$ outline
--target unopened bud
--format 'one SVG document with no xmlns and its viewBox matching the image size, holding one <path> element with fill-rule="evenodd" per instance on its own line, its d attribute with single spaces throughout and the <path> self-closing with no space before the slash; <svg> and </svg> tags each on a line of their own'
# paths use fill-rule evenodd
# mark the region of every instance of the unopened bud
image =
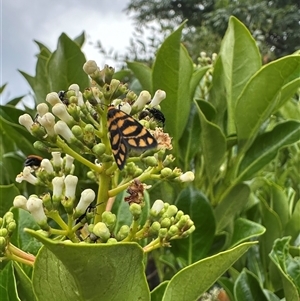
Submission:
<svg viewBox="0 0 300 301">
<path fill-rule="evenodd" d="M 132 203 L 129 208 L 130 211 L 133 216 L 134 220 L 138 220 L 140 218 L 142 211 L 141 205 L 140 205 L 136 203 Z"/>
<path fill-rule="evenodd" d="M 106 223 L 100 222 L 98 222 L 98 223 L 94 225 L 93 232 L 95 235 L 101 239 L 101 241 L 105 242 L 110 238 L 110 234 L 111 235 L 109 230 L 105 224 Z"/>
</svg>

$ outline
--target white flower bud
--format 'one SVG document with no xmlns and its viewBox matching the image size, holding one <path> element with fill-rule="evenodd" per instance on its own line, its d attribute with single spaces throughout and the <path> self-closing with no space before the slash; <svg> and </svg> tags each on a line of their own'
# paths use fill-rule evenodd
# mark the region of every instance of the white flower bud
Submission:
<svg viewBox="0 0 300 301">
<path fill-rule="evenodd" d="M 69 199 L 69 198 L 74 199 L 75 199 L 76 187 L 78 182 L 78 178 L 77 176 L 69 175 L 64 179 L 65 187 L 65 197 Z"/>
<path fill-rule="evenodd" d="M 50 92 L 52 93 L 48 93 L 46 97 L 46 101 L 52 105 L 50 106 L 53 106 L 58 103 L 62 103 L 62 102 L 59 98 L 58 94 L 55 92 Z"/>
<path fill-rule="evenodd" d="M 38 121 L 46 130 L 49 136 L 55 136 L 54 128 L 55 122 L 55 117 L 52 113 L 48 112 L 41 117 L 38 117 Z"/>
<path fill-rule="evenodd" d="M 37 108 L 37 112 L 41 118 L 43 116 L 49 111 L 48 108 L 48 107 L 46 103 L 40 103 L 39 105 L 38 103 L 36 110 Z"/>
<path fill-rule="evenodd" d="M 52 109 L 53 114 L 58 117 L 63 121 L 66 123 L 69 123 L 73 121 L 73 119 L 71 115 L 67 112 L 67 109 L 65 105 L 61 103 L 58 103 L 54 105 Z"/>
<path fill-rule="evenodd" d="M 88 75 L 93 73 L 97 71 L 98 67 L 95 61 L 94 60 L 90 60 L 88 61 L 83 65 L 83 69 L 86 74 L 88 74 Z"/>
<path fill-rule="evenodd" d="M 129 103 L 124 103 L 120 108 L 120 110 L 126 113 L 126 114 L 130 114 L 132 108 Z"/>
<path fill-rule="evenodd" d="M 189 171 L 179 176 L 179 180 L 182 182 L 189 182 L 194 181 L 194 179 L 195 177 L 193 172 L 191 171 Z"/>
<path fill-rule="evenodd" d="M 84 213 L 90 204 L 94 201 L 95 197 L 95 192 L 91 189 L 86 189 L 81 193 L 81 197 L 77 205 L 75 211 L 81 214 L 83 214 Z"/>
<path fill-rule="evenodd" d="M 16 182 L 21 183 L 22 181 L 26 181 L 34 185 L 36 184 L 38 180 L 35 176 L 31 174 L 31 167 L 29 166 L 25 166 L 23 170 L 16 178 Z"/>
<path fill-rule="evenodd" d="M 134 102 L 133 106 L 137 108 L 139 110 L 143 109 L 145 105 L 149 102 L 150 102 L 151 98 L 151 96 L 149 92 L 145 90 L 143 92 L 142 90 L 138 97 L 136 101 Z"/>
<path fill-rule="evenodd" d="M 69 90 L 74 90 L 76 94 L 76 96 L 77 96 L 80 89 L 78 85 L 79 84 L 71 84 L 68 89 Z"/>
<path fill-rule="evenodd" d="M 65 165 L 65 169 L 70 170 L 72 169 L 73 161 L 74 163 L 74 158 L 71 156 L 67 154 L 66 153 L 65 160 L 66 160 Z"/>
<path fill-rule="evenodd" d="M 55 167 L 59 167 L 60 168 L 62 166 L 63 160 L 61 157 L 61 153 L 59 152 L 51 152 L 51 153 L 53 160 L 53 164 Z"/>
<path fill-rule="evenodd" d="M 75 138 L 68 126 L 64 121 L 59 120 L 54 126 L 54 130 L 56 134 L 62 136 L 66 141 L 70 143 L 73 137 L 74 138 Z"/>
<path fill-rule="evenodd" d="M 77 97 L 77 103 L 79 107 L 80 105 L 80 107 L 84 105 L 84 102 L 82 93 L 79 91 Z"/>
<path fill-rule="evenodd" d="M 34 122 L 33 123 L 32 117 L 28 114 L 24 114 L 19 117 L 19 123 L 25 127 L 26 127 L 26 128 L 32 135 L 31 128 L 32 126 Z"/>
<path fill-rule="evenodd" d="M 13 203 L 14 207 L 21 208 L 27 211 L 27 205 L 26 207 L 27 201 L 27 200 L 23 195 L 19 195 L 15 197 Z"/>
<path fill-rule="evenodd" d="M 52 165 L 49 159 L 43 159 L 41 162 L 41 168 L 43 168 L 46 172 L 50 174 L 54 172 L 53 166 Z"/>
<path fill-rule="evenodd" d="M 64 177 L 55 177 L 52 181 L 53 190 L 53 194 L 52 198 L 59 199 L 61 198 L 63 190 L 64 184 Z"/>
<path fill-rule="evenodd" d="M 155 94 L 150 104 L 151 107 L 154 107 L 160 104 L 160 102 L 166 98 L 166 92 L 162 90 L 157 90 L 155 93 Z"/>
<path fill-rule="evenodd" d="M 151 211 L 155 212 L 155 215 L 159 214 L 164 207 L 164 203 L 163 201 L 158 199 L 159 200 L 156 200 L 151 208 Z"/>
<path fill-rule="evenodd" d="M 27 209 L 32 215 L 35 220 L 38 224 L 42 224 L 47 222 L 47 218 L 44 211 L 43 207 L 43 203 L 41 199 L 34 195 L 31 195 L 28 200 L 27 203 Z"/>
</svg>

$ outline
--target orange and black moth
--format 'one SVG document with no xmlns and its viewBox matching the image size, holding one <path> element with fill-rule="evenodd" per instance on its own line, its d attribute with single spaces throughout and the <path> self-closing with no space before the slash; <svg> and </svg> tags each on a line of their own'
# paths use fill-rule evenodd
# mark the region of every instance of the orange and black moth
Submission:
<svg viewBox="0 0 300 301">
<path fill-rule="evenodd" d="M 124 167 L 129 149 L 141 150 L 145 150 L 157 147 L 157 142 L 154 137 L 150 134 L 148 130 L 144 127 L 136 120 L 131 116 L 113 106 L 109 106 L 107 115 L 108 123 L 108 128 L 110 136 L 110 141 L 113 155 L 116 163 L 119 169 L 122 170 Z"/>
</svg>

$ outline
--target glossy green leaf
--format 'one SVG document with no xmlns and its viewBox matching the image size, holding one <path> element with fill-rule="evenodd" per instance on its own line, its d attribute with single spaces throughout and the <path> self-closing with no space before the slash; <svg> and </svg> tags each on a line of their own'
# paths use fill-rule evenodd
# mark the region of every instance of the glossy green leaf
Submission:
<svg viewBox="0 0 300 301">
<path fill-rule="evenodd" d="M 18 283 L 18 293 L 20 297 L 21 300 L 25 300 L 36 301 L 36 299 L 33 290 L 32 282 L 30 278 L 29 278 L 21 267 L 17 262 L 15 262 L 13 263 L 15 271 L 15 275 L 17 279 Z"/>
<path fill-rule="evenodd" d="M 53 52 L 53 53 L 47 65 L 49 78 L 50 91 L 55 91 L 66 90 L 71 84 L 75 83 L 79 85 L 80 89 L 84 89 L 90 85 L 89 80 L 87 74 L 83 70 L 83 66 L 86 61 L 85 57 L 83 53 L 77 43 L 70 39 L 67 35 L 63 33 L 59 38 L 58 43 L 57 50 Z"/>
<path fill-rule="evenodd" d="M 261 65 L 261 59 L 259 51 L 255 41 L 246 27 L 236 18 L 232 16 L 229 20 L 228 28 L 222 41 L 220 52 L 219 54 L 222 58 L 223 72 L 223 77 L 226 94 L 227 108 L 228 119 L 227 124 L 227 135 L 231 135 L 236 133 L 235 124 L 235 115 L 234 111 L 238 97 L 252 75 L 260 69 Z"/>
<path fill-rule="evenodd" d="M 252 238 L 257 237 L 265 233 L 266 229 L 262 226 L 259 224 L 249 220 L 243 218 L 239 218 L 235 220 L 234 225 L 234 230 L 231 243 L 231 247 L 235 246 L 243 242 Z"/>
<path fill-rule="evenodd" d="M 219 127 L 211 122 L 208 121 L 197 104 L 196 105 L 198 109 L 198 113 L 200 118 L 201 129 L 200 142 L 201 146 L 202 154 L 204 158 L 205 170 L 208 177 L 212 184 L 214 179 L 218 174 L 220 167 L 224 160 L 226 152 L 226 140 L 224 135 Z"/>
<path fill-rule="evenodd" d="M 142 63 L 138 62 L 127 62 L 127 65 L 130 70 L 132 70 L 135 76 L 139 81 L 145 91 L 146 90 L 150 92 L 155 92 L 156 91 L 152 91 L 152 77 L 151 79 L 152 74 L 152 70 L 146 65 Z M 152 97 L 154 95 L 153 93 Z"/>
<path fill-rule="evenodd" d="M 0 294 L 1 300 L 6 301 L 18 301 L 22 300 L 18 297 L 17 290 L 17 286 L 13 271 L 13 266 L 12 262 L 8 262 L 3 269 L 0 270 Z"/>
<path fill-rule="evenodd" d="M 190 87 L 190 83 L 193 72 L 193 63 L 185 48 L 180 43 L 182 30 L 184 26 L 184 22 L 180 27 L 169 36 L 163 43 L 159 49 L 153 66 L 152 78 L 153 86 L 153 92 L 159 89 L 166 91 L 166 99 L 161 102 L 162 110 L 166 118 L 166 130 L 173 138 L 172 142 L 175 153 L 177 150 L 177 144 L 183 132 L 189 116 L 192 98 Z"/>
<path fill-rule="evenodd" d="M 296 78 L 284 86 L 282 87 L 279 101 L 277 106 L 274 110 L 274 113 L 277 112 L 280 107 L 286 102 L 293 97 L 293 96 L 299 87 L 300 85 L 300 78 Z M 299 71 L 300 73 L 300 70 Z"/>
<path fill-rule="evenodd" d="M 190 83 L 190 92 L 192 97 L 194 95 L 198 85 L 199 85 L 199 83 L 208 70 L 212 67 L 209 66 L 205 66 L 195 71 L 192 75 Z"/>
<path fill-rule="evenodd" d="M 200 146 L 200 137 L 201 129 L 199 116 L 197 110 L 196 106 L 193 102 L 191 109 L 188 121 L 181 138 L 179 141 L 179 159 L 181 160 L 184 167 L 183 170 L 189 169 L 191 161 L 198 152 L 200 152 L 201 147 Z"/>
<path fill-rule="evenodd" d="M 161 283 L 151 291 L 151 301 L 161 301 L 163 297 L 165 290 L 169 282 L 170 281 L 165 281 Z"/>
<path fill-rule="evenodd" d="M 282 88 L 295 79 L 300 77 L 300 56 L 296 55 L 290 55 L 272 62 L 264 66 L 255 74 L 250 79 L 240 95 L 237 102 L 235 112 L 235 118 L 237 130 L 238 140 L 240 147 L 239 151 L 242 152 L 248 149 L 258 134 L 261 126 L 275 109 L 280 101 Z"/>
<path fill-rule="evenodd" d="M 249 243 L 244 243 L 236 247 L 199 261 L 179 271 L 169 282 L 164 295 L 162 301 L 187 301 L 196 300 L 213 285 L 224 272 L 229 269 L 231 265 L 246 252 L 250 247 L 257 242 L 247 242 Z"/>
<path fill-rule="evenodd" d="M 274 242 L 277 238 L 282 236 L 282 227 L 279 216 L 278 215 L 268 204 L 265 200 L 261 198 L 260 202 L 261 206 L 261 212 L 262 224 L 266 229 L 266 233 L 262 236 L 259 238 L 261 246 L 261 256 L 264 267 L 267 268 L 269 262 L 268 255 L 271 252 L 272 248 Z"/>
<path fill-rule="evenodd" d="M 294 243 L 298 237 L 300 232 L 300 225 L 299 221 L 300 211 L 300 200 L 298 200 L 298 201 L 296 204 L 293 212 L 284 230 L 284 235 L 293 237 L 291 239 L 293 245 Z"/>
<path fill-rule="evenodd" d="M 300 133 L 300 122 L 289 120 L 290 121 L 283 122 L 275 126 L 271 131 L 264 133 L 260 135 L 256 138 L 251 146 L 247 151 L 240 164 L 238 173 L 238 177 L 240 181 L 248 180 L 252 178 L 255 174 L 274 159 L 281 148 L 292 144 L 299 141 Z"/>
<path fill-rule="evenodd" d="M 299 275 L 300 267 L 300 250 L 298 247 L 298 253 L 297 257 L 292 257 L 289 253 L 289 247 L 290 237 L 284 237 L 275 240 L 274 246 L 270 254 L 270 257 L 278 269 L 281 275 L 284 291 L 285 296 L 286 300 L 293 301 L 298 301 L 300 297 L 300 279 Z"/>
<path fill-rule="evenodd" d="M 235 281 L 234 290 L 235 300 L 240 301 L 246 300 L 249 301 L 268 301 L 256 276 L 252 273 L 245 269 L 244 269 L 239 276 L 236 282 Z"/>
<path fill-rule="evenodd" d="M 175 205 L 186 214 L 190 216 L 193 221 L 196 228 L 194 232 L 188 238 L 181 240 L 174 240 L 172 243 L 172 253 L 177 257 L 183 258 L 186 264 L 190 264 L 204 258 L 208 253 L 211 247 L 214 237 L 216 226 L 214 216 L 211 205 L 205 196 L 199 191 L 189 187 L 182 191 L 181 192 L 176 200 Z"/>
<path fill-rule="evenodd" d="M 243 183 L 241 183 L 231 188 L 231 189 L 228 193 L 220 203 L 215 209 L 215 216 L 217 223 L 217 234 L 223 229 L 230 223 L 232 222 L 236 215 L 237 215 L 242 211 L 246 204 L 248 200 L 250 194 L 250 190 L 249 186 Z"/>
<path fill-rule="evenodd" d="M 290 119 L 299 120 L 300 112 L 300 106 L 299 106 L 297 101 L 293 99 L 289 99 L 279 110 L 279 112 L 284 118 L 285 119 Z"/>
<path fill-rule="evenodd" d="M 80 35 L 75 38 L 74 37 L 74 42 L 75 42 L 80 46 L 78 47 L 82 47 L 85 41 L 85 32 L 83 31 Z"/>
<path fill-rule="evenodd" d="M 53 241 L 41 236 L 33 231 L 27 230 L 33 236 L 42 242 L 49 249 L 42 248 L 36 259 L 33 275 L 33 284 L 35 293 L 38 298 L 44 301 L 51 300 L 99 300 L 103 301 L 120 300 L 150 300 L 150 294 L 146 279 L 144 272 L 143 257 L 143 252 L 140 246 L 135 243 L 120 243 L 111 245 L 105 244 L 76 244 Z"/>
</svg>

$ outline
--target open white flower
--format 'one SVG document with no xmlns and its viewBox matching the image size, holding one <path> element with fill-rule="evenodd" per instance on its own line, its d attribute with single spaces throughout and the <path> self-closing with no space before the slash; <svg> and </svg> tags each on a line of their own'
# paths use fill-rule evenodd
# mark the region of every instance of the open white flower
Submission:
<svg viewBox="0 0 300 301">
<path fill-rule="evenodd" d="M 36 184 L 38 180 L 31 172 L 31 167 L 29 166 L 25 166 L 23 170 L 16 178 L 16 182 L 21 183 L 22 181 L 26 181 L 34 185 Z"/>
</svg>

